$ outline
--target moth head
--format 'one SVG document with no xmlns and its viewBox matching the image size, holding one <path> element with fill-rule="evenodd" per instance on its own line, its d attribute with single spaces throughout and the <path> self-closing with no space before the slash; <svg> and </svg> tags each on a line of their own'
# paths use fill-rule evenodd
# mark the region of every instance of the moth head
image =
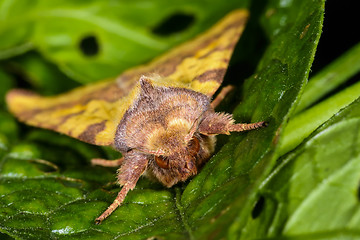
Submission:
<svg viewBox="0 0 360 240">
<path fill-rule="evenodd" d="M 178 169 L 191 174 L 196 174 L 197 171 L 196 166 L 196 162 L 198 154 L 202 146 L 198 137 L 194 136 L 197 125 L 197 121 L 191 122 L 181 115 L 170 118 L 166 127 L 152 128 L 155 130 L 148 136 L 148 140 L 145 145 L 149 153 L 153 154 L 155 163 L 162 169 Z"/>
</svg>

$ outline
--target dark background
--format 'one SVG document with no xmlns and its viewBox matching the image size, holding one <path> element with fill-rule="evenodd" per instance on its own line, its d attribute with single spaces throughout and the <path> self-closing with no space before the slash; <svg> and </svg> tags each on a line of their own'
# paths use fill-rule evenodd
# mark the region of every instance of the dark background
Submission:
<svg viewBox="0 0 360 240">
<path fill-rule="evenodd" d="M 354 5 L 355 1 L 341 1 L 327 0 L 325 4 L 325 13 L 323 31 L 316 53 L 310 76 L 330 63 L 360 41 L 359 26 L 360 22 L 359 15 L 359 9 Z M 349 81 L 352 82 L 359 80 L 360 75 L 358 74 Z"/>
</svg>

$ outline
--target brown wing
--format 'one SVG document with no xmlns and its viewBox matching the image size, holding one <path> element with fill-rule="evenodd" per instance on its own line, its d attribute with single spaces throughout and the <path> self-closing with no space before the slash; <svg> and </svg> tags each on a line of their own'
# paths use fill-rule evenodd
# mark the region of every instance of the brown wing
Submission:
<svg viewBox="0 0 360 240">
<path fill-rule="evenodd" d="M 16 89 L 11 91 L 7 94 L 7 101 L 10 111 L 22 121 L 30 125 L 54 130 L 92 144 L 101 145 L 112 145 L 116 128 L 125 112 L 129 108 L 139 92 L 136 86 L 141 75 L 156 75 L 160 77 L 152 77 L 154 85 L 184 87 L 212 96 L 221 84 L 233 50 L 244 27 L 248 14 L 246 10 L 236 10 L 228 15 L 208 31 L 191 41 L 177 47 L 146 65 L 136 67 L 125 72 L 115 80 L 105 81 L 81 87 L 66 93 L 52 97 L 42 97 L 28 91 Z"/>
</svg>

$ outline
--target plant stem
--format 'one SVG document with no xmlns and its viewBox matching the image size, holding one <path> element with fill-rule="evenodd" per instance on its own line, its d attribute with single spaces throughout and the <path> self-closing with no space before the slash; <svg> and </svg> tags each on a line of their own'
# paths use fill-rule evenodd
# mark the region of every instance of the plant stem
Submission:
<svg viewBox="0 0 360 240">
<path fill-rule="evenodd" d="M 317 128 L 340 110 L 348 105 L 355 100 L 360 97 L 360 80 L 358 82 L 349 87 L 333 96 L 321 102 L 307 110 L 306 110 L 292 118 L 284 129 L 282 142 L 281 140 L 280 144 L 279 151 L 280 156 L 292 150 L 297 146 Z"/>
<path fill-rule="evenodd" d="M 359 43 L 353 47 L 345 53 L 323 69 L 310 79 L 309 83 L 305 88 L 304 92 L 296 109 L 295 114 L 300 112 L 314 103 L 341 84 L 345 82 L 354 75 L 360 71 L 360 43 Z"/>
</svg>

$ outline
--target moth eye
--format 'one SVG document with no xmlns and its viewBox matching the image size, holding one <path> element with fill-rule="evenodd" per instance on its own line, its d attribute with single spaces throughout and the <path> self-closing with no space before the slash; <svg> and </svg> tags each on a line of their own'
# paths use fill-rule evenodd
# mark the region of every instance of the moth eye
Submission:
<svg viewBox="0 0 360 240">
<path fill-rule="evenodd" d="M 162 156 L 154 156 L 155 161 L 159 167 L 165 169 L 169 169 L 169 163 L 167 158 Z"/>
<path fill-rule="evenodd" d="M 189 143 L 188 147 L 188 151 L 189 151 L 193 154 L 191 155 L 195 155 L 199 152 L 200 148 L 200 144 L 198 138 L 197 139 L 196 137 L 192 139 Z"/>
</svg>

